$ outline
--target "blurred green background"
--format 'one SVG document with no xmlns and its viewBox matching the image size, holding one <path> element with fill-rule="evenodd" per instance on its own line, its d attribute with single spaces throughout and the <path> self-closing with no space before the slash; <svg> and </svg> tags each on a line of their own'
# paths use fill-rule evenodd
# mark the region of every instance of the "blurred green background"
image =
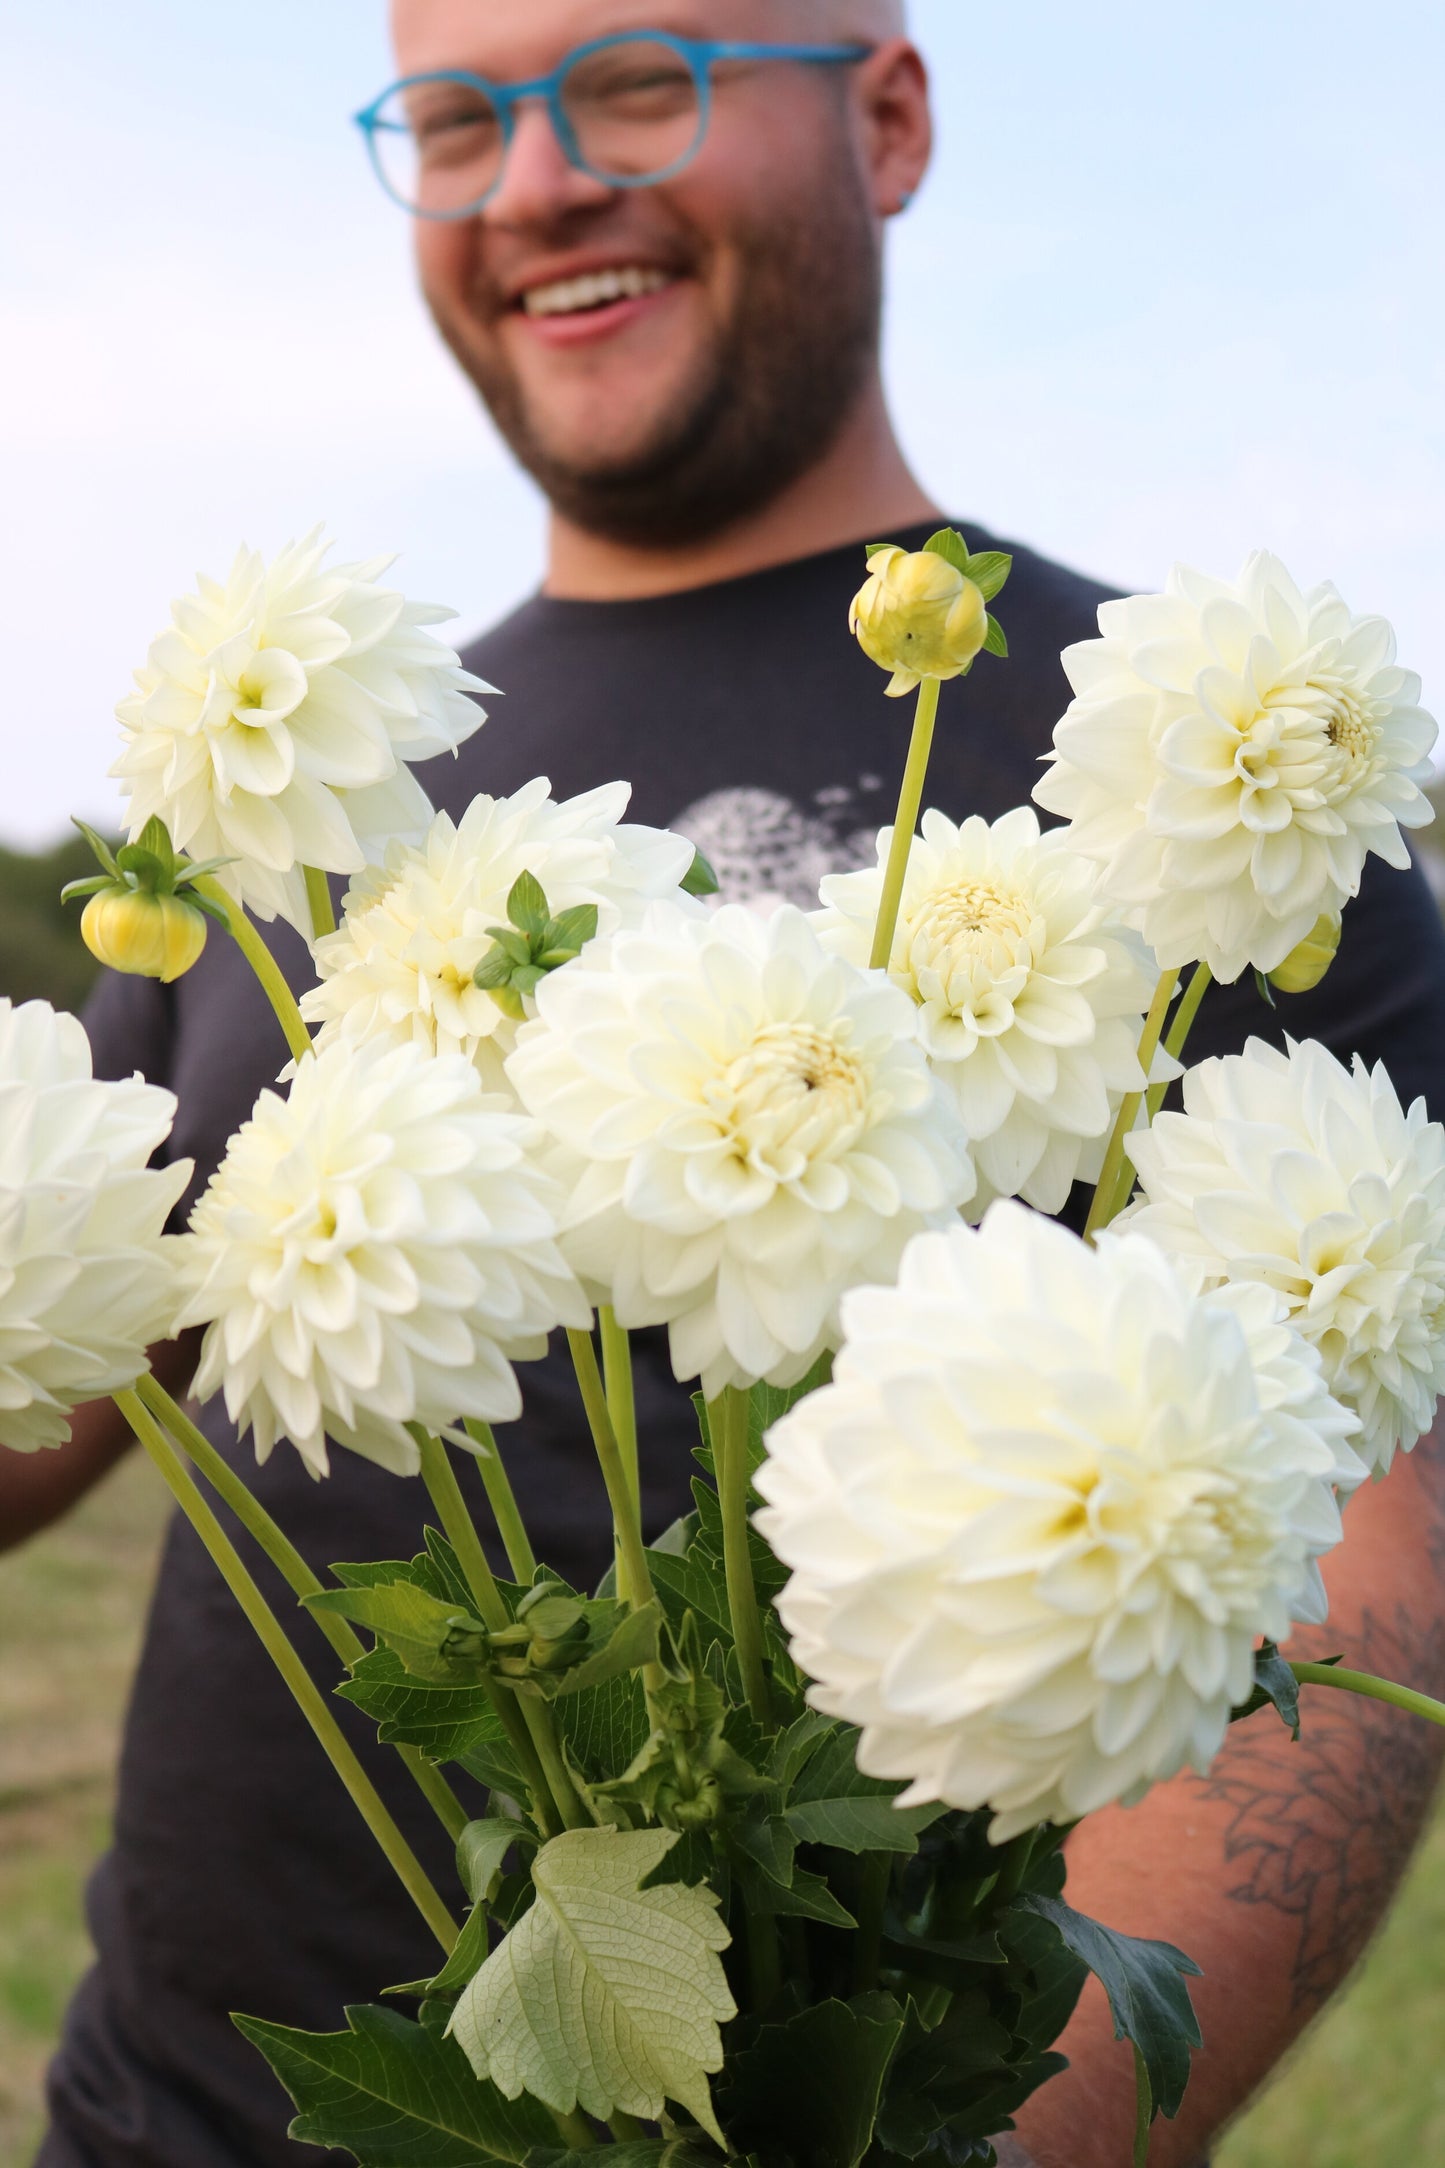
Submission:
<svg viewBox="0 0 1445 2168">
<path fill-rule="evenodd" d="M 165 1513 L 161 1487 L 146 1464 L 134 1459 L 120 1468 L 64 1525 L 0 1561 L 0 2168 L 27 2168 L 41 2130 L 43 2071 L 70 1989 L 89 1959 L 81 1899 L 88 1866 L 106 1839 L 118 1735 Z M 1445 2067 L 1428 2047 L 1438 2018 L 1445 2033 L 1445 1818 L 1442 1813 L 1424 1845 L 1392 1917 L 1344 1994 L 1319 2022 L 1264 2096 L 1216 2152 L 1215 2168 L 1422 2168 L 1445 2160 Z M 92 870 L 87 849 L 78 839 L 41 858 L 0 851 L 0 994 L 80 1003 L 94 969 L 78 937 L 79 906 L 59 906 L 59 886 Z M 1436 829 L 1426 841 L 1427 864 L 1437 876 Z"/>
</svg>

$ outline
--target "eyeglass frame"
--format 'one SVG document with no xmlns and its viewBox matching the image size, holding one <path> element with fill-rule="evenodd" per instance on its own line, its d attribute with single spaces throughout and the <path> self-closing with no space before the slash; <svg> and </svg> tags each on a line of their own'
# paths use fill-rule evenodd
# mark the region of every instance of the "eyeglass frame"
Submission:
<svg viewBox="0 0 1445 2168">
<path fill-rule="evenodd" d="M 576 46 L 547 74 L 513 84 L 499 84 L 468 70 L 430 70 L 394 81 L 371 103 L 351 117 L 365 136 L 371 165 L 386 195 L 409 215 L 437 222 L 452 222 L 477 215 L 501 188 L 515 131 L 515 109 L 525 101 L 541 101 L 546 107 L 556 140 L 572 168 L 611 188 L 655 187 L 685 169 L 702 150 L 711 120 L 713 67 L 720 62 L 774 60 L 819 65 L 855 64 L 871 56 L 877 47 L 864 43 L 825 45 L 692 40 L 667 31 L 641 28 L 617 32 Z M 631 43 L 662 44 L 687 64 L 698 100 L 698 130 L 689 150 L 670 164 L 644 176 L 616 176 L 591 167 L 584 158 L 562 99 L 562 88 L 573 67 L 596 52 Z M 471 203 L 456 210 L 428 211 L 407 202 L 389 182 L 377 145 L 382 109 L 392 97 L 419 83 L 458 82 L 478 89 L 495 107 L 503 136 L 497 175 L 488 189 Z"/>
</svg>

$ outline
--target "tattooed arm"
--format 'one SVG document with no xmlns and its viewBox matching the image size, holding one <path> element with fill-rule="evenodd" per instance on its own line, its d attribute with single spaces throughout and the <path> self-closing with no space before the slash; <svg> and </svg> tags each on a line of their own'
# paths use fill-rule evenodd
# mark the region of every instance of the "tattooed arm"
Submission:
<svg viewBox="0 0 1445 2168">
<path fill-rule="evenodd" d="M 1156 2124 L 1150 2168 L 1195 2168 L 1213 2135 L 1245 2104 L 1289 2045 L 1345 1978 L 1382 1916 L 1418 1836 L 1445 1749 L 1445 1732 L 1388 1707 L 1323 1688 L 1302 1695 L 1303 1729 L 1298 1745 L 1268 1711 L 1234 1727 L 1208 1779 L 1186 1777 L 1157 1789 L 1138 1807 L 1092 1817 L 1069 1842 L 1069 1900 L 1080 1909 L 1125 1932 L 1173 1941 L 1203 1966 L 1204 1978 L 1190 1983 L 1205 2040 L 1178 2121 Z M 1445 1696 L 1445 1452 L 1437 1436 L 1346 1508 L 1346 1540 L 1325 1567 L 1332 1605 L 1328 1626 L 1297 1634 L 1286 1653 L 1300 1660 L 1343 1652 L 1347 1663 Z M 1018 2138 L 1040 2168 L 1116 2168 L 1129 2160 L 1133 2115 L 1132 2057 L 1127 2045 L 1115 2043 L 1101 1991 L 1092 1981 L 1061 2044 L 1072 2066 L 1020 2112 Z"/>
</svg>

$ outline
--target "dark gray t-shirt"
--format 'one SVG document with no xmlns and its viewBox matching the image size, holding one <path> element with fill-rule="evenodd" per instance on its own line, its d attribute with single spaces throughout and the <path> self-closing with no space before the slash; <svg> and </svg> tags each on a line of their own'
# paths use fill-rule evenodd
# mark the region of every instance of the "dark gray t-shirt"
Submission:
<svg viewBox="0 0 1445 2168">
<path fill-rule="evenodd" d="M 126 1730 L 114 1844 L 91 1881 L 90 1918 L 99 1958 L 77 1996 L 51 2077 L 52 2127 L 37 2168 L 277 2168 L 323 2157 L 285 2139 L 289 2106 L 262 2061 L 228 2023 L 231 2010 L 316 2029 L 336 2029 L 344 2005 L 427 1971 L 430 1941 L 198 1543 L 181 1523 L 168 1536 Z M 503 690 L 484 728 L 450 760 L 420 771 L 433 800 L 457 815 L 478 790 L 503 794 L 544 773 L 559 798 L 621 776 L 633 779 L 633 817 L 681 829 L 705 849 L 734 897 L 778 894 L 809 905 L 822 873 L 871 858 L 873 831 L 891 817 L 911 716 L 846 634 L 846 608 L 864 573 L 856 545 L 691 593 L 613 605 L 534 598 L 467 652 L 467 664 Z M 100 1075 L 146 1074 L 180 1099 L 171 1153 L 196 1158 L 198 1186 L 287 1055 L 275 1022 L 236 951 L 214 934 L 200 966 L 173 988 L 109 976 L 87 1012 Z M 999 607 L 1012 659 L 981 658 L 968 680 L 944 686 L 928 799 L 955 815 L 998 814 L 1027 799 L 1067 691 L 1059 650 L 1092 634 L 1105 589 L 1021 549 Z M 1423 880 L 1372 864 L 1323 989 L 1288 1004 L 1290 1031 L 1387 1061 L 1403 1098 L 1434 1094 L 1445 1067 L 1445 940 Z M 537 1550 L 576 1583 L 593 1583 L 608 1562 L 606 1503 L 565 1357 L 525 1371 L 526 1415 L 502 1440 Z M 206 1426 L 315 1565 L 410 1554 L 424 1525 L 422 1491 L 338 1450 L 329 1481 L 316 1485 L 284 1444 L 259 1472 L 213 1402 Z M 660 1333 L 636 1342 L 646 1519 L 655 1532 L 687 1508 L 693 1421 L 685 1392 L 672 1382 Z M 375 1748 L 371 1726 L 338 1702 L 342 1722 L 441 1887 L 455 1888 L 448 1844 L 390 1750 Z M 1210 992 L 1193 1044 L 1199 1053 L 1238 1046 L 1250 1030 L 1278 1037 L 1282 1026 L 1246 985 Z M 304 946 L 282 927 L 274 945 L 297 986 L 309 982 Z M 324 1644 L 301 1622 L 296 1638 L 324 1684 L 336 1683 Z M 294 1609 L 279 1582 L 265 1581 L 283 1616 Z"/>
</svg>

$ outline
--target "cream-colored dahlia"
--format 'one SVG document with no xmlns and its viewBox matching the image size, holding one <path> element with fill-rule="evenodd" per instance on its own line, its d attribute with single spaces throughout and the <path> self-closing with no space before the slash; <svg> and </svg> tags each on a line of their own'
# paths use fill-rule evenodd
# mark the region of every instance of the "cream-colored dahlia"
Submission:
<svg viewBox="0 0 1445 2168">
<path fill-rule="evenodd" d="M 1075 1179 L 1097 1180 L 1109 1131 L 1121 1099 L 1146 1083 L 1135 1050 L 1159 973 L 1142 940 L 1096 901 L 1096 869 L 1057 831 L 1041 836 L 1036 814 L 1024 806 L 990 824 L 975 815 L 958 827 L 938 811 L 926 811 L 910 854 L 889 972 L 918 1006 L 921 1040 L 937 1075 L 957 1105 L 981 1179 L 969 1215 L 978 1218 L 993 1197 L 1018 1195 L 1047 1213 L 1062 1210 Z M 893 831 L 879 835 L 877 867 L 824 879 L 820 892 L 825 909 L 813 918 L 825 947 L 867 965 Z M 1160 1053 L 1154 1077 L 1177 1074 L 1177 1065 Z"/>
<path fill-rule="evenodd" d="M 1055 731 L 1051 766 L 1034 791 L 1037 803 L 1070 819 L 1073 845 L 1100 864 L 1102 891 L 1130 912 L 1165 969 L 1206 961 L 1217 979 L 1232 981 L 1248 966 L 1270 971 L 1327 915 L 1357 893 L 1367 852 L 1399 867 L 1409 862 L 1400 828 L 1424 825 L 1433 815 L 1423 792 L 1437 725 L 1419 706 L 1420 679 L 1396 667 L 1394 633 L 1380 616 L 1354 617 L 1330 584 L 1302 593 L 1278 559 L 1260 551 L 1231 584 L 1176 565 L 1162 594 L 1106 602 L 1099 610 L 1100 638 L 1074 645 L 1062 657 L 1076 697 Z"/>
<path fill-rule="evenodd" d="M 474 969 L 493 945 L 489 929 L 507 923 L 508 895 L 519 876 L 528 871 L 542 884 L 552 914 L 586 904 L 597 907 L 599 937 L 639 920 L 649 900 L 668 896 L 687 907 L 680 885 L 695 857 L 693 844 L 670 833 L 623 822 L 631 786 L 617 782 L 557 804 L 546 778 L 538 778 L 507 799 L 477 796 L 457 824 L 439 813 L 420 846 L 393 843 L 382 867 L 366 871 L 351 885 L 339 930 L 314 945 L 320 983 L 302 998 L 302 1014 L 322 1025 L 317 1044 L 376 1035 L 467 1055 L 492 1090 L 507 1088 L 502 1062 L 515 1040 L 516 1025 L 473 979 Z"/>
<path fill-rule="evenodd" d="M 513 1361 L 541 1355 L 553 1327 L 586 1323 L 589 1310 L 555 1243 L 560 1195 L 533 1161 L 534 1125 L 484 1092 L 476 1071 L 463 1057 L 375 1040 L 333 1046 L 299 1063 L 287 1098 L 266 1090 L 236 1136 L 193 1213 L 184 1262 L 189 1291 L 180 1323 L 207 1325 L 195 1390 L 204 1398 L 222 1387 L 232 1420 L 252 1430 L 259 1460 L 267 1459 L 279 1435 L 291 1438 L 313 1475 L 328 1473 L 328 1437 L 401 1474 L 415 1471 L 419 1456 L 407 1422 L 437 1430 L 465 1416 L 504 1421 L 521 1412 Z"/>
<path fill-rule="evenodd" d="M 66 1443 L 71 1409 L 103 1394 L 129 1387 L 147 1368 L 147 1346 L 171 1332 L 177 1298 L 177 1238 L 163 1234 L 165 1222 L 191 1175 L 189 1159 L 153 1169 L 148 1161 L 169 1134 L 176 1109 L 172 1094 L 140 1080 L 104 1081 L 93 1078 L 89 1043 L 79 1021 L 37 1000 L 17 1006 L 0 999 L 0 1444 L 23 1452 Z"/>
<path fill-rule="evenodd" d="M 407 765 L 457 748 L 485 719 L 470 693 L 491 691 L 424 627 L 453 615 L 380 585 L 390 559 L 330 567 L 319 528 L 270 562 L 243 547 L 224 583 L 201 577 L 197 592 L 173 603 L 171 625 L 154 640 L 134 690 L 117 709 L 126 743 L 111 773 L 122 781 L 132 839 L 153 815 L 164 821 L 175 846 L 194 858 L 231 857 L 216 878 L 262 919 L 285 918 L 309 935 L 303 868 L 355 874 L 395 836 L 418 838 L 433 810 Z"/>
<path fill-rule="evenodd" d="M 1422 1099 L 1405 1112 L 1382 1064 L 1369 1071 L 1357 1055 L 1351 1072 L 1318 1043 L 1289 1041 L 1287 1053 L 1253 1039 L 1241 1055 L 1211 1059 L 1187 1072 L 1183 1113 L 1166 1113 L 1129 1141 L 1144 1192 L 1127 1222 L 1159 1243 L 1199 1285 L 1264 1282 L 1284 1300 L 1294 1328 L 1318 1350 L 1331 1392 L 1362 1419 L 1358 1451 L 1375 1474 L 1387 1471 L 1397 1447 L 1408 1450 L 1429 1426 L 1445 1380 L 1445 1127 L 1428 1120 Z"/>
<path fill-rule="evenodd" d="M 994 1206 L 980 1228 L 921 1235 L 908 1246 L 896 1288 L 859 1288 L 843 1299 L 844 1342 L 831 1384 L 803 1399 L 769 1434 L 757 1524 L 792 1575 L 777 1603 L 816 1705 L 861 1727 L 860 1768 L 909 1783 L 902 1800 L 992 1809 L 994 1840 L 1133 1798 L 1187 1764 L 1205 1770 L 1252 1685 L 1256 1637 L 1285 1640 L 1294 1621 L 1324 1616 L 1318 1560 L 1342 1534 L 1333 1484 L 1361 1476 L 1346 1441 L 1356 1421 L 1327 1394 L 1316 1354 L 1282 1323 L 1279 1301 L 1261 1287 L 1197 1295 L 1152 1242 L 1106 1234 L 1096 1248 L 1008 1201 Z"/>
<path fill-rule="evenodd" d="M 825 954 L 803 914 L 786 906 L 765 922 L 737 905 L 700 919 L 657 903 L 638 929 L 592 945 L 537 988 L 538 1017 L 522 1026 L 507 1071 L 523 1103 L 556 1140 L 555 1168 L 570 1191 L 563 1245 L 577 1271 L 629 1327 L 667 1323 L 677 1377 L 700 1376 L 706 1394 L 764 1379 L 781 1384 L 798 1379 L 836 1338 L 838 1296 L 859 1280 L 891 1278 L 906 1240 L 920 1227 L 949 1220 L 975 1180 L 955 1113 L 927 1069 L 910 1002 L 882 977 Z"/>
</svg>

